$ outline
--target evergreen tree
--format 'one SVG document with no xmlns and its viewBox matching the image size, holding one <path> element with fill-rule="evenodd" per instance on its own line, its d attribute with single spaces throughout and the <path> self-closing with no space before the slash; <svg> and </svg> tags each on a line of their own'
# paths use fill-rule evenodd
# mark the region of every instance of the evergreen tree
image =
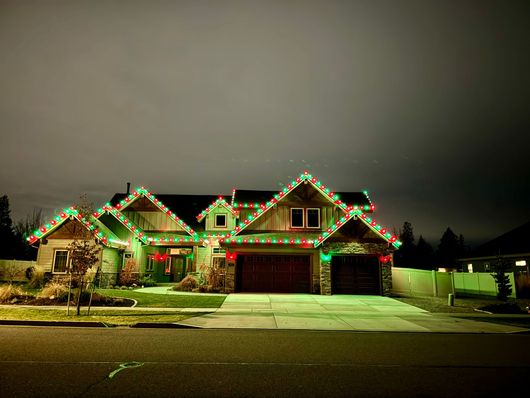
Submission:
<svg viewBox="0 0 530 398">
<path fill-rule="evenodd" d="M 400 232 L 399 237 L 402 244 L 399 249 L 395 252 L 394 259 L 396 265 L 404 267 L 415 267 L 417 263 L 416 254 L 416 248 L 415 241 L 412 224 L 409 222 L 404 222 L 403 228 Z"/>
<path fill-rule="evenodd" d="M 427 269 L 434 269 L 434 265 L 433 250 L 432 246 L 420 235 L 416 249 L 417 259 L 417 264 L 418 268 Z"/>
<path fill-rule="evenodd" d="M 27 244 L 26 238 L 43 224 L 42 219 L 42 209 L 34 209 L 31 215 L 26 216 L 25 220 L 20 220 L 14 225 L 14 229 L 17 241 L 17 258 L 25 260 L 36 260 L 37 253 L 37 249 Z"/>
<path fill-rule="evenodd" d="M 447 267 L 456 267 L 457 262 L 456 261 L 459 255 L 459 244 L 458 239 L 455 233 L 448 227 L 440 239 L 440 243 L 438 247 L 437 255 L 437 259 L 440 265 Z"/>
<path fill-rule="evenodd" d="M 498 287 L 498 291 L 497 296 L 499 300 L 503 301 L 507 301 L 508 296 L 512 293 L 512 287 L 510 283 L 509 277 L 506 273 L 510 266 L 509 262 L 504 259 L 499 255 L 493 266 L 494 273 L 490 275 L 492 275 Z"/>
<path fill-rule="evenodd" d="M 16 244 L 16 239 L 10 214 L 9 204 L 9 200 L 7 195 L 3 195 L 0 199 L 0 259 L 13 259 L 16 254 L 15 248 Z"/>
</svg>

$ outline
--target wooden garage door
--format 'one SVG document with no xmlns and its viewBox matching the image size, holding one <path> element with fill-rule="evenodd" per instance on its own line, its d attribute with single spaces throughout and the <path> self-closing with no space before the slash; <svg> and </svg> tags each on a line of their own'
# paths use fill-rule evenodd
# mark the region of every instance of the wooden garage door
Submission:
<svg viewBox="0 0 530 398">
<path fill-rule="evenodd" d="M 332 294 L 348 294 L 371 295 L 377 295 L 381 294 L 380 279 L 380 269 L 377 257 L 367 256 L 355 256 L 333 256 L 331 265 L 332 287 Z"/>
<path fill-rule="evenodd" d="M 262 292 L 285 293 L 310 293 L 310 256 L 298 255 L 238 255 L 237 262 L 236 291 L 241 292 Z"/>
</svg>

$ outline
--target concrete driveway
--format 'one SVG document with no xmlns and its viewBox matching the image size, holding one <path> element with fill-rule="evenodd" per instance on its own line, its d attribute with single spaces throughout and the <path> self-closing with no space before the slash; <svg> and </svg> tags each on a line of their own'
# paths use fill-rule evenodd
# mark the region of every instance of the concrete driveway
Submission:
<svg viewBox="0 0 530 398">
<path fill-rule="evenodd" d="M 236 328 L 283 329 L 343 330 L 400 332 L 429 332 L 500 333 L 525 331 L 517 327 L 462 319 L 431 313 L 388 297 L 374 296 L 343 295 L 325 296 L 305 294 L 230 294 L 222 305 L 216 312 L 188 319 L 178 324 L 207 328 Z"/>
</svg>

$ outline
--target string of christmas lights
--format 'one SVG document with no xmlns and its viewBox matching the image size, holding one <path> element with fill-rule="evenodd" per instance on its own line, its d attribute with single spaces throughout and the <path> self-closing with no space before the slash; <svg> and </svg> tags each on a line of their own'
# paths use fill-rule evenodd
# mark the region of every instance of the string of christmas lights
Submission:
<svg viewBox="0 0 530 398">
<path fill-rule="evenodd" d="M 229 204 L 226 201 L 223 197 L 220 197 L 210 205 L 198 215 L 196 217 L 199 222 L 201 222 L 207 214 L 208 214 L 214 209 L 219 206 L 223 206 L 224 207 L 228 210 L 236 217 L 238 216 L 238 212 Z"/>
</svg>

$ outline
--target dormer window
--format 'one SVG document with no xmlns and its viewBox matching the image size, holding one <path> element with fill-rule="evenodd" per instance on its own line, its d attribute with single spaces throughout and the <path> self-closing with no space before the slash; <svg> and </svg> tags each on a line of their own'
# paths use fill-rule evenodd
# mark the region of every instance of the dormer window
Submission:
<svg viewBox="0 0 530 398">
<path fill-rule="evenodd" d="M 226 215 L 224 214 L 216 214 L 215 217 L 215 222 L 214 226 L 217 228 L 226 228 L 227 224 Z"/>
</svg>

